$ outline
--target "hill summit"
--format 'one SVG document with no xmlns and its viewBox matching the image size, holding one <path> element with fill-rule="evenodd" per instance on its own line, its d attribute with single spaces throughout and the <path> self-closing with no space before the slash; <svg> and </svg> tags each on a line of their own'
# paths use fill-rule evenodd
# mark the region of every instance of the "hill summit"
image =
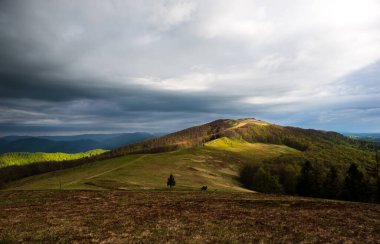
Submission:
<svg viewBox="0 0 380 244">
<path fill-rule="evenodd" d="M 335 132 L 324 131 L 309 129 L 304 129 L 293 127 L 282 126 L 251 118 L 233 120 L 231 119 L 221 119 L 202 125 L 192 127 L 160 137 L 151 139 L 138 143 L 129 145 L 111 150 L 110 155 L 117 156 L 133 153 L 153 153 L 171 151 L 199 146 L 216 139 L 226 137 L 235 140 L 245 141 L 251 143 L 262 143 L 280 145 L 284 145 L 303 152 L 310 151 L 317 151 L 323 149 L 331 149 L 336 145 L 347 146 L 347 149 L 357 149 L 361 147 L 368 146 L 369 144 L 364 143 L 353 140 Z"/>
</svg>

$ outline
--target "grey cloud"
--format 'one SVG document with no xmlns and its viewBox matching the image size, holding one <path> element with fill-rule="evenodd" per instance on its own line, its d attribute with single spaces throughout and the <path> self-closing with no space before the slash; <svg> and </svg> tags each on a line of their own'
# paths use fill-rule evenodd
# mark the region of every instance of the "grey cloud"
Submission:
<svg viewBox="0 0 380 244">
<path fill-rule="evenodd" d="M 319 4 L 285 1 L 280 4 L 276 1 L 157 1 L 153 3 L 149 1 L 53 1 L 33 0 L 28 2 L 18 1 L 1 1 L 0 9 L 0 133 L 45 133 L 81 131 L 121 131 L 130 130 L 165 131 L 167 127 L 173 130 L 219 118 L 257 117 L 277 123 L 334 130 L 359 130 L 364 127 L 379 130 L 377 117 L 378 99 L 375 95 L 380 91 L 379 72 L 380 45 L 378 41 L 380 34 L 379 4 L 374 0 L 344 1 L 345 8 L 326 0 L 321 0 Z M 355 116 L 361 116 L 360 122 L 349 122 Z"/>
</svg>

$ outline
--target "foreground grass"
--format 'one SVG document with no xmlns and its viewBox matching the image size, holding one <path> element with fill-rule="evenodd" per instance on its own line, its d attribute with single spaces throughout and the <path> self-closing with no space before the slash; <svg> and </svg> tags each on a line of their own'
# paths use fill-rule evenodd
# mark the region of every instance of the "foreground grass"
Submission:
<svg viewBox="0 0 380 244">
<path fill-rule="evenodd" d="M 380 243 L 380 205 L 319 200 L 285 196 L 276 196 L 250 193 L 170 192 L 85 191 L 7 191 L 0 193 L 0 242 L 65 243 L 69 242 L 86 243 L 128 243 L 132 242 L 157 243 L 167 242 L 172 243 L 255 243 L 259 242 L 314 243 Z"/>
</svg>

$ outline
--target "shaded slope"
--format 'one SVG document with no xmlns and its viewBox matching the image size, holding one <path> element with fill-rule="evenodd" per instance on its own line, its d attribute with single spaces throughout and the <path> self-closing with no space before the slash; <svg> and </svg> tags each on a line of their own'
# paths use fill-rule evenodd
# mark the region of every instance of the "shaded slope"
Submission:
<svg viewBox="0 0 380 244">
<path fill-rule="evenodd" d="M 189 148 L 196 146 L 199 146 L 206 142 L 218 137 L 220 132 L 225 130 L 233 126 L 234 122 L 233 120 L 218 120 L 202 125 L 193 127 L 173 133 L 157 138 L 150 139 L 143 142 L 138 143 L 119 148 L 112 150 L 109 154 L 113 156 L 117 156 L 124 155 L 130 153 L 152 153 L 169 151 L 173 151 L 178 149 Z"/>
</svg>

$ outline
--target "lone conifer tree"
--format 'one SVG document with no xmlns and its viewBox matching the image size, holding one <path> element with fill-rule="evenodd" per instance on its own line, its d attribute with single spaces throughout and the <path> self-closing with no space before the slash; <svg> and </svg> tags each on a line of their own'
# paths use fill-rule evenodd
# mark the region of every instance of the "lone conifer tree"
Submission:
<svg viewBox="0 0 380 244">
<path fill-rule="evenodd" d="M 167 187 L 168 185 L 171 189 L 174 185 L 175 186 L 176 183 L 173 175 L 171 173 L 167 180 Z"/>
</svg>

